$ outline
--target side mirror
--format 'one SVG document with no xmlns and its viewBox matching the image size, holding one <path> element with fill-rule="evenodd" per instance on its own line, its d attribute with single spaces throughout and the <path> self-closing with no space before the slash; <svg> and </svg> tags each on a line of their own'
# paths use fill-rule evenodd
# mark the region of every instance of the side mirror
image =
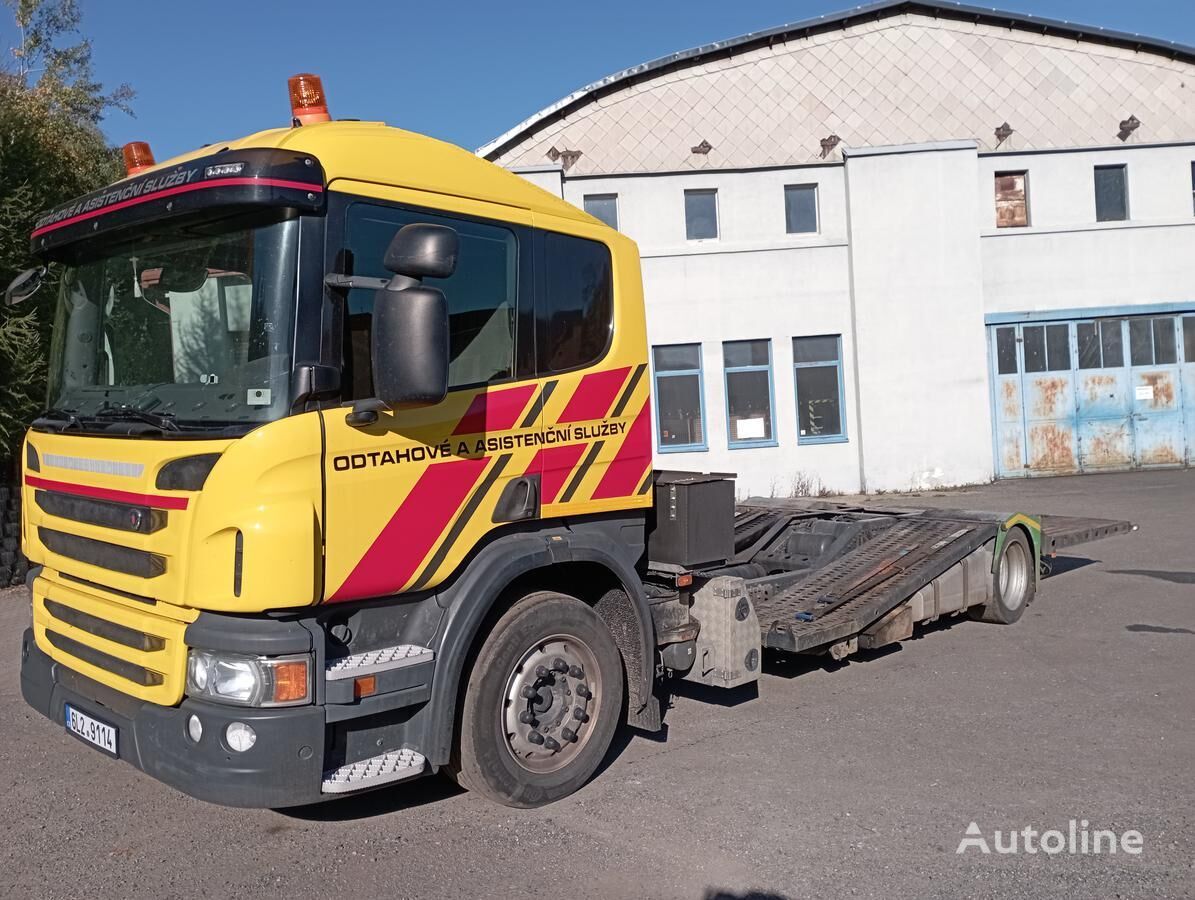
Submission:
<svg viewBox="0 0 1195 900">
<path fill-rule="evenodd" d="M 431 405 L 441 402 L 447 394 L 449 361 L 449 337 L 447 301 L 443 293 L 435 288 L 416 285 L 395 290 L 391 285 L 376 292 L 372 321 L 372 371 L 375 396 L 390 408 L 415 405 Z"/>
<path fill-rule="evenodd" d="M 459 247 L 459 237 L 453 228 L 427 223 L 414 223 L 401 227 L 388 246 L 384 259 L 384 265 L 387 270 L 397 274 L 419 280 L 425 277 L 446 278 L 452 275 L 455 269 Z"/>
<path fill-rule="evenodd" d="M 446 298 L 440 290 L 420 284 L 424 277 L 448 278 L 455 270 L 460 238 L 453 228 L 427 223 L 412 223 L 400 228 L 390 243 L 384 256 L 384 267 L 395 274 L 383 288 L 375 291 L 371 340 L 372 374 L 375 397 L 357 402 L 345 421 L 356 428 L 376 423 L 379 408 L 438 404 L 447 394 L 449 359 L 449 322 Z"/>
<path fill-rule="evenodd" d="M 11 306 L 24 301 L 35 294 L 42 284 L 46 271 L 45 266 L 39 266 L 22 271 L 9 284 L 5 292 L 5 304 Z"/>
</svg>

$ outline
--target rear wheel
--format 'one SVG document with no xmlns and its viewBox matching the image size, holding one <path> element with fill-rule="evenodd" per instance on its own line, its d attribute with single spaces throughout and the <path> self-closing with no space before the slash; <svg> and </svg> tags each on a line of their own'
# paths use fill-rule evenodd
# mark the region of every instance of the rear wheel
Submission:
<svg viewBox="0 0 1195 900">
<path fill-rule="evenodd" d="M 620 655 L 609 629 L 593 609 L 574 597 L 552 592 L 537 592 L 521 599 L 497 622 L 474 663 L 462 702 L 459 743 L 450 772 L 461 785 L 504 805 L 524 808 L 545 805 L 573 793 L 589 779 L 603 759 L 619 723 L 623 697 L 623 673 Z"/>
<path fill-rule="evenodd" d="M 982 621 L 1000 624 L 1014 624 L 1035 596 L 1036 582 L 1032 548 L 1024 532 L 1016 527 L 1008 533 L 1004 542 L 994 575 L 994 585 L 993 600 L 985 606 L 972 608 L 972 616 Z"/>
</svg>

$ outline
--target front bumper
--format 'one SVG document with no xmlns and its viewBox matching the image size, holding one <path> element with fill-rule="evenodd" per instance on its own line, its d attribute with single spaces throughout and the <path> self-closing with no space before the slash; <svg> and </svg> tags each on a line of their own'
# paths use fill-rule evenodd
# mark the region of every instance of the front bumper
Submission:
<svg viewBox="0 0 1195 900">
<path fill-rule="evenodd" d="M 32 629 L 26 629 L 22 637 L 21 689 L 26 702 L 54 722 L 64 726 L 64 706 L 68 703 L 81 711 L 118 728 L 117 755 L 140 770 L 189 795 L 216 804 L 239 807 L 274 808 L 300 805 L 328 799 L 321 791 L 325 750 L 325 708 L 320 706 L 267 709 L 233 708 L 185 698 L 179 706 L 161 706 L 125 695 L 53 662 L 36 644 Z M 246 723 L 256 731 L 257 741 L 247 752 L 234 752 L 225 745 L 223 737 L 227 725 L 235 721 Z M 192 713 L 200 718 L 204 730 L 198 744 L 188 737 L 186 723 Z"/>
</svg>

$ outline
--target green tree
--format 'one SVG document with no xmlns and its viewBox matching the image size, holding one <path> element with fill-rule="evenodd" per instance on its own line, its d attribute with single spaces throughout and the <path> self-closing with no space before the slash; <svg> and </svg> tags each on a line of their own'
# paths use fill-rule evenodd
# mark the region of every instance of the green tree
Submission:
<svg viewBox="0 0 1195 900">
<path fill-rule="evenodd" d="M 116 180 L 123 175 L 117 152 L 108 145 L 98 125 L 108 112 L 127 111 L 134 92 L 125 84 L 107 93 L 93 75 L 91 43 L 79 34 L 80 12 L 76 0 L 2 0 L 12 17 L 16 39 L 0 66 L 0 287 L 6 285 L 18 272 L 37 263 L 29 251 L 29 237 L 39 212 Z M 43 402 L 45 387 L 45 355 L 55 289 L 53 269 L 50 278 L 35 297 L 16 309 L 0 309 L 0 460 L 19 444 L 24 424 Z"/>
</svg>

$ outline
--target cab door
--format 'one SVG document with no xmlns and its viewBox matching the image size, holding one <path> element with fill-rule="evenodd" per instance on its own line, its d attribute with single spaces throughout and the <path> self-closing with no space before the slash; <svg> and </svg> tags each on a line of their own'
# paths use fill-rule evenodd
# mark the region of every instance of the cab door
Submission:
<svg viewBox="0 0 1195 900">
<path fill-rule="evenodd" d="M 475 215 L 476 201 L 468 214 L 412 203 L 414 192 L 363 185 L 360 189 L 389 195 L 375 199 L 334 193 L 329 216 L 329 266 L 339 274 L 386 278 L 383 253 L 397 230 L 407 223 L 426 222 L 454 227 L 460 239 L 457 268 L 448 279 L 427 279 L 426 283 L 443 291 L 448 301 L 450 328 L 449 394 L 435 406 L 381 412 L 375 424 L 355 427 L 346 421 L 347 407 L 325 409 L 325 601 L 336 603 L 434 587 L 497 525 L 495 511 L 505 491 L 524 474 L 533 453 L 526 436 L 538 430 L 538 385 L 533 376 L 531 355 L 520 348 L 530 340 L 531 244 L 525 224 Z M 342 399 L 346 402 L 372 397 L 370 346 L 373 290 L 353 289 L 344 295 Z M 519 211 L 502 210 L 506 218 Z"/>
</svg>

